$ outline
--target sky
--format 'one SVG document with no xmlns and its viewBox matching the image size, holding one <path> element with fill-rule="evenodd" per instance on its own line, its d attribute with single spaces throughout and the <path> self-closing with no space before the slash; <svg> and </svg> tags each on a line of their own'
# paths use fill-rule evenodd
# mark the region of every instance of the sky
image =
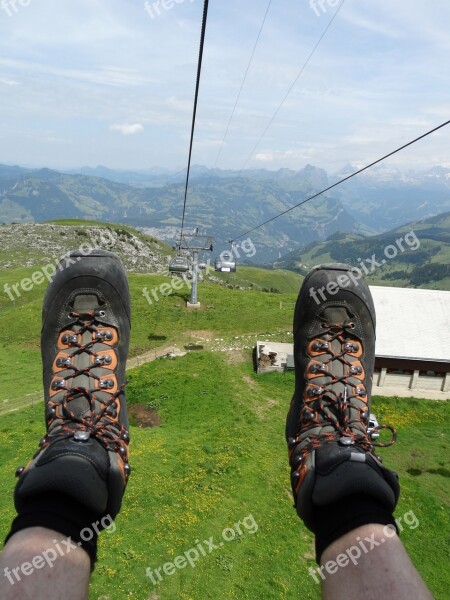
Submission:
<svg viewBox="0 0 450 600">
<path fill-rule="evenodd" d="M 444 0 L 344 0 L 340 9 L 338 0 L 273 0 L 236 111 L 223 147 L 224 134 L 268 4 L 268 0 L 211 0 L 192 163 L 225 169 L 259 168 L 274 169 L 300 169 L 310 163 L 334 172 L 348 164 L 363 166 L 450 118 L 450 34 L 450 2 Z M 0 0 L 0 163 L 63 169 L 102 165 L 116 169 L 184 168 L 187 162 L 203 2 L 196 0 Z M 450 166 L 450 125 L 389 161 L 388 166 L 404 169 L 424 169 L 437 165 Z M 338 14 L 257 149 L 252 150 L 337 10 Z"/>
</svg>

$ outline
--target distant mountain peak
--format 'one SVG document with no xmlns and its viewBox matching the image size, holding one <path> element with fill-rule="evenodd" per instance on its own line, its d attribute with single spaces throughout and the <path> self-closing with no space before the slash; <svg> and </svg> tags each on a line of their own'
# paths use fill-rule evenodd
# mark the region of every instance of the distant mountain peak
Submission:
<svg viewBox="0 0 450 600">
<path fill-rule="evenodd" d="M 337 171 L 332 174 L 335 176 L 345 176 L 357 171 L 358 167 L 349 163 Z"/>
</svg>

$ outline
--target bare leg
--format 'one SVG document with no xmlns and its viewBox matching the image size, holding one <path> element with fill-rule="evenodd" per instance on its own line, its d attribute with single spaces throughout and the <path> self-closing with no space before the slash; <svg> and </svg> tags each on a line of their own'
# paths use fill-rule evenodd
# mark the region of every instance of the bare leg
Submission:
<svg viewBox="0 0 450 600">
<path fill-rule="evenodd" d="M 36 527 L 22 530 L 10 538 L 0 556 L 0 597 L 4 600 L 38 600 L 44 598 L 51 600 L 87 600 L 90 574 L 90 560 L 88 555 L 83 549 L 70 547 L 67 538 L 56 532 L 45 528 Z"/>
<path fill-rule="evenodd" d="M 315 571 L 315 578 L 322 581 L 322 600 L 347 600 L 351 598 L 363 598 L 367 600 L 377 600 L 381 598 L 394 598 L 398 600 L 433 600 L 433 597 L 413 565 L 403 545 L 397 535 L 378 524 L 370 524 L 358 528 L 335 541 L 323 553 L 321 562 L 322 566 Z"/>
</svg>

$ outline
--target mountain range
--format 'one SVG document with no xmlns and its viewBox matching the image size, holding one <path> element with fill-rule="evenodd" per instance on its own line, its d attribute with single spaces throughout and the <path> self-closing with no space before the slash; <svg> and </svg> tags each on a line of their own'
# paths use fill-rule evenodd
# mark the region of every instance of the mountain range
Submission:
<svg viewBox="0 0 450 600">
<path fill-rule="evenodd" d="M 258 250 L 252 262 L 263 264 L 274 261 L 295 250 L 302 250 L 311 243 L 325 240 L 337 232 L 360 235 L 371 235 L 387 231 L 410 221 L 428 218 L 450 209 L 450 169 L 440 167 L 422 172 L 403 173 L 394 169 L 374 168 L 335 188 L 330 192 L 250 233 L 254 227 L 297 204 L 337 181 L 357 168 L 350 165 L 339 173 L 328 175 L 325 170 L 309 165 L 298 171 L 283 169 L 275 172 L 262 169 L 245 171 L 241 173 L 193 166 L 187 204 L 186 225 L 215 236 L 218 249 L 227 247 L 228 240 L 250 236 Z M 0 165 L 0 223 L 42 222 L 58 218 L 79 218 L 120 223 L 151 229 L 152 234 L 161 239 L 172 241 L 181 223 L 185 173 L 154 169 L 143 172 L 117 171 L 105 167 L 85 168 L 64 173 L 48 169 L 30 169 Z"/>
</svg>

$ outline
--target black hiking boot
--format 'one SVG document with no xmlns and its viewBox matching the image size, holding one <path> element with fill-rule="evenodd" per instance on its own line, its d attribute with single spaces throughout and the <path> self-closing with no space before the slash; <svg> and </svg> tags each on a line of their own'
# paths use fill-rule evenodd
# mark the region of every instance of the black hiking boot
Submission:
<svg viewBox="0 0 450 600">
<path fill-rule="evenodd" d="M 18 481 L 15 492 L 15 503 L 18 513 L 31 497 L 49 493 L 71 497 L 97 515 L 109 515 L 113 520 L 119 511 L 126 484 L 131 470 L 128 461 L 128 422 L 124 388 L 125 384 L 125 371 L 130 335 L 130 298 L 126 274 L 117 256 L 110 252 L 97 249 L 87 256 L 75 251 L 62 262 L 46 293 L 43 305 L 43 325 L 41 339 L 47 432 L 40 442 L 40 448 L 27 466 L 17 470 Z"/>
<path fill-rule="evenodd" d="M 291 470 L 291 480 L 296 510 L 308 528 L 316 533 L 315 508 L 329 505 L 351 495 L 360 494 L 373 497 L 390 511 L 394 509 L 399 497 L 399 486 L 396 474 L 385 468 L 374 452 L 374 446 L 388 446 L 395 442 L 396 434 L 391 426 L 378 427 L 375 432 L 386 428 L 392 431 L 392 440 L 386 444 L 374 443 L 368 432 L 375 353 L 375 312 L 370 290 L 363 279 L 358 279 L 349 265 L 333 264 L 317 266 L 307 276 L 299 293 L 294 316 L 294 343 L 296 386 L 286 424 L 286 432 Z"/>
</svg>

